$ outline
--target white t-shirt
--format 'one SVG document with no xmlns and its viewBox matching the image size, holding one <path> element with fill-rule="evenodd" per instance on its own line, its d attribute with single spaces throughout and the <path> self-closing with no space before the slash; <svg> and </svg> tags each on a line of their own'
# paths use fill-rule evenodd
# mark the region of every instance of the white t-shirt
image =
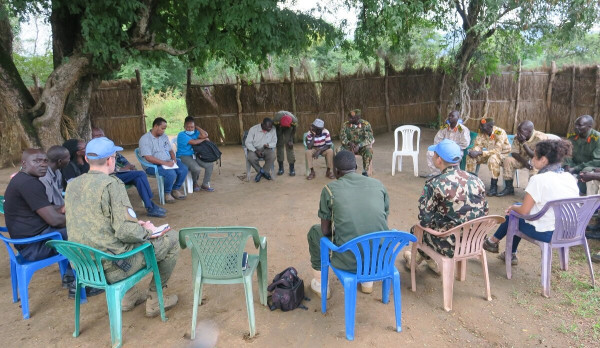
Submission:
<svg viewBox="0 0 600 348">
<path fill-rule="evenodd" d="M 531 177 L 525 191 L 529 193 L 535 202 L 529 214 L 533 215 L 540 211 L 548 201 L 570 198 L 574 198 L 579 196 L 579 190 L 576 178 L 571 174 L 567 172 L 558 173 L 554 172 L 545 172 L 547 173 L 538 174 Z M 555 228 L 555 217 L 553 209 L 549 209 L 540 219 L 526 222 L 534 226 L 537 232 L 553 231 Z"/>
</svg>

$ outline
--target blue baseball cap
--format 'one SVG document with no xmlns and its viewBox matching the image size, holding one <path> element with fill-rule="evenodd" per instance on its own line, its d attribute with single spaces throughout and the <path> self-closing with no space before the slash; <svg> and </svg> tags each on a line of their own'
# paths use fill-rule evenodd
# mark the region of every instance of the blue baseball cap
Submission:
<svg viewBox="0 0 600 348">
<path fill-rule="evenodd" d="M 452 164 L 457 163 L 462 159 L 463 152 L 457 143 L 449 139 L 445 139 L 436 145 L 429 146 L 427 150 L 437 153 L 439 157 L 440 157 L 445 161 Z"/>
<path fill-rule="evenodd" d="M 114 142 L 106 137 L 101 137 L 93 139 L 87 143 L 86 150 L 86 156 L 90 159 L 102 159 L 110 156 L 118 151 L 122 151 L 124 149 L 121 147 L 115 146 Z"/>
</svg>

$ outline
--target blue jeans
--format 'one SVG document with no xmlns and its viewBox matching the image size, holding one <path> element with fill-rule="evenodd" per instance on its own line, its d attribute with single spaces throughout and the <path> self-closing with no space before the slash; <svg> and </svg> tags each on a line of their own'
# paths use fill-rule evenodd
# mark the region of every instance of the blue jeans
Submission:
<svg viewBox="0 0 600 348">
<path fill-rule="evenodd" d="M 158 171 L 160 176 L 164 177 L 164 190 L 165 194 L 169 193 L 173 190 L 178 190 L 182 186 L 185 181 L 188 172 L 188 168 L 182 163 L 180 159 L 177 159 L 177 169 L 165 169 L 161 166 L 158 166 Z M 154 168 L 146 168 L 146 173 L 150 175 L 155 175 L 155 171 Z"/>
<path fill-rule="evenodd" d="M 535 240 L 541 241 L 547 243 L 551 242 L 553 231 L 537 232 L 534 226 L 526 222 L 527 221 L 519 217 L 519 228 L 520 232 L 529 237 Z M 508 228 L 509 222 L 509 217 L 507 214 L 505 217 L 506 221 L 500 225 L 496 232 L 494 233 L 494 237 L 500 240 L 506 236 Z M 512 248 L 512 252 L 516 254 L 518 246 L 520 242 L 521 238 L 517 236 L 514 236 Z"/>
<path fill-rule="evenodd" d="M 145 172 L 137 170 L 130 171 L 116 172 L 115 176 L 128 185 L 132 184 L 135 185 L 139 195 L 144 203 L 144 205 L 147 209 L 151 209 L 153 206 L 152 200 L 153 194 Z"/>
</svg>

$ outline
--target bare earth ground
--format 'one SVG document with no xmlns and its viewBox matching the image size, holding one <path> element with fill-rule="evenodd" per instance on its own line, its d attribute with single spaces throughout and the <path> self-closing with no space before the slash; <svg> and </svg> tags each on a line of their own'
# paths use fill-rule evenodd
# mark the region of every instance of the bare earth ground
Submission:
<svg viewBox="0 0 600 348">
<path fill-rule="evenodd" d="M 522 243 L 519 265 L 514 268 L 512 281 L 506 279 L 504 264 L 492 254 L 488 254 L 493 301 L 484 300 L 484 285 L 479 262 L 469 262 L 466 282 L 455 281 L 453 311 L 446 313 L 442 307 L 441 279 L 423 267 L 417 274 L 417 293 L 410 292 L 410 276 L 399 257 L 397 263 L 402 283 L 402 333 L 395 333 L 393 300 L 388 305 L 381 304 L 381 284 L 376 282 L 374 294 L 368 295 L 358 292 L 355 342 L 345 340 L 343 287 L 331 273 L 333 297 L 328 301 L 328 313 L 321 315 L 319 299 L 308 290 L 311 277 L 306 235 L 311 225 L 319 222 L 316 214 L 321 190 L 326 183 L 324 159 L 319 160 L 316 180 L 306 182 L 304 175 L 304 159 L 301 145 L 296 145 L 297 177 L 289 177 L 287 173 L 274 181 L 246 182 L 239 179 L 245 172 L 242 149 L 238 146 L 223 147 L 223 167 L 214 171 L 212 184 L 217 190 L 213 193 L 194 193 L 185 201 L 165 206 L 169 211 L 167 221 L 176 229 L 192 226 L 256 226 L 268 239 L 268 259 L 269 279 L 289 265 L 296 267 L 305 281 L 308 310 L 297 309 L 291 312 L 271 311 L 259 304 L 256 282 L 254 282 L 254 303 L 258 335 L 247 340 L 248 328 L 243 285 L 205 285 L 205 302 L 199 309 L 199 327 L 217 327 L 219 347 L 332 346 L 339 344 L 354 346 L 469 346 L 478 347 L 545 346 L 549 347 L 598 346 L 599 320 L 599 291 L 589 288 L 589 276 L 581 248 L 572 249 L 569 272 L 560 271 L 555 253 L 552 275 L 552 299 L 540 297 L 540 252 L 529 243 Z M 73 339 L 74 317 L 73 301 L 67 299 L 67 291 L 61 288 L 57 266 L 50 267 L 36 273 L 30 285 L 31 319 L 23 321 L 18 303 L 12 304 L 8 259 L 5 248 L 0 249 L 0 305 L 2 309 L 0 336 L 5 347 L 79 346 L 84 347 L 110 346 L 110 333 L 105 296 L 94 297 L 81 307 L 81 336 Z M 193 342 L 189 340 L 193 295 L 190 251 L 183 249 L 167 292 L 179 294 L 179 304 L 167 313 L 169 320 L 164 324 L 157 318 L 145 318 L 143 305 L 123 315 L 123 337 L 125 347 L 141 346 L 176 347 L 199 346 L 210 337 L 206 333 Z M 393 133 L 378 136 L 375 146 L 374 177 L 382 181 L 389 191 L 391 202 L 390 227 L 406 231 L 416 222 L 418 198 L 425 179 L 413 176 L 411 160 L 404 159 L 405 170 L 391 177 L 391 156 L 393 149 Z M 490 198 L 490 214 L 502 214 L 508 205 L 523 198 L 527 175 L 521 172 L 521 187 L 515 197 Z M 426 174 L 425 150 L 434 137 L 434 130 L 423 129 L 419 165 L 421 174 Z M 132 205 L 141 217 L 145 212 L 135 189 L 129 189 Z M 10 175 L 16 168 L 0 169 L 0 192 L 4 192 Z M 482 166 L 481 177 L 489 186 L 489 171 Z M 591 251 L 600 249 L 600 242 L 591 241 Z M 136 161 L 132 151 L 124 151 L 128 159 Z M 157 181 L 150 179 L 154 188 Z"/>
</svg>

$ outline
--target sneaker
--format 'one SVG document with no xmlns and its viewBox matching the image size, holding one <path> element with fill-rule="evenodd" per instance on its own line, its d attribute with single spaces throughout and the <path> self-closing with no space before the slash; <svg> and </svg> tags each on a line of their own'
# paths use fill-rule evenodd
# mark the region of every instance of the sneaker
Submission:
<svg viewBox="0 0 600 348">
<path fill-rule="evenodd" d="M 254 181 L 258 183 L 259 181 L 260 183 L 260 181 L 262 177 L 262 169 L 255 177 Z"/>
<path fill-rule="evenodd" d="M 194 184 L 193 191 L 194 192 L 200 192 L 201 190 L 201 186 L 195 185 Z"/>
<path fill-rule="evenodd" d="M 166 203 L 174 203 L 175 201 L 175 199 L 170 192 L 164 194 L 164 198 Z"/>
<path fill-rule="evenodd" d="M 151 208 L 148 208 L 147 211 L 147 216 L 160 218 L 164 218 L 166 214 L 159 209 L 157 208 L 159 207 L 155 206 Z"/>
<path fill-rule="evenodd" d="M 200 187 L 202 191 L 213 192 L 215 191 L 214 188 L 209 187 L 211 186 L 205 186 L 203 185 Z"/>
<path fill-rule="evenodd" d="M 91 287 L 85 287 L 86 296 L 89 297 L 95 296 L 104 293 L 104 289 L 95 288 Z M 74 280 L 69 286 L 68 298 L 71 299 L 75 299 L 76 291 L 76 285 Z"/>
<path fill-rule="evenodd" d="M 311 290 L 320 298 L 322 297 L 321 288 L 321 281 L 314 278 L 311 281 Z M 327 292 L 327 298 L 328 300 L 331 296 L 331 293 L 330 288 L 328 285 Z"/>
<path fill-rule="evenodd" d="M 262 176 L 268 180 L 272 180 L 272 178 L 270 174 L 266 172 L 264 172 L 263 171 Z"/>
<path fill-rule="evenodd" d="M 408 250 L 404 252 L 403 256 L 405 263 L 405 268 L 410 271 L 411 269 L 411 260 L 412 254 L 410 250 Z M 417 252 L 416 266 L 418 267 L 423 260 L 424 259 L 422 255 L 421 254 Z"/>
<path fill-rule="evenodd" d="M 158 299 L 158 294 L 155 292 L 149 290 L 147 295 L 146 304 L 146 317 L 154 317 L 160 315 L 160 309 Z M 178 296 L 174 294 L 172 295 L 166 295 L 163 289 L 163 300 L 165 311 L 173 307 L 177 304 L 178 300 Z"/>
<path fill-rule="evenodd" d="M 172 190 L 171 194 L 175 199 L 182 200 L 186 198 L 186 196 L 179 190 L 174 190 L 176 189 Z"/>
<path fill-rule="evenodd" d="M 75 279 L 72 269 L 68 269 L 62 278 L 62 287 L 65 288 L 69 288 L 70 284 L 73 283 L 74 283 Z"/>
<path fill-rule="evenodd" d="M 483 244 L 483 249 L 489 252 L 494 253 L 498 253 L 499 251 L 499 243 L 495 243 L 490 240 L 490 239 L 486 237 Z"/>
<path fill-rule="evenodd" d="M 125 295 L 122 300 L 122 311 L 126 312 L 133 310 L 137 306 L 142 303 L 146 301 L 147 297 L 146 291 L 139 290 L 138 286 L 135 286 L 129 290 Z"/>
<path fill-rule="evenodd" d="M 517 255 L 513 253 L 512 256 L 511 261 L 511 265 L 518 265 L 518 260 Z M 498 259 L 505 261 L 505 252 L 503 252 L 498 255 Z"/>
<path fill-rule="evenodd" d="M 369 176 L 367 171 L 363 171 L 362 174 L 363 176 L 368 177 Z"/>
<path fill-rule="evenodd" d="M 370 282 L 365 282 L 360 284 L 360 291 L 363 293 L 367 294 L 371 294 L 373 291 L 373 283 L 372 281 Z"/>
<path fill-rule="evenodd" d="M 431 271 L 438 275 L 442 274 L 441 273 L 438 266 L 437 261 L 436 263 L 432 258 L 426 260 L 428 267 Z"/>
</svg>

